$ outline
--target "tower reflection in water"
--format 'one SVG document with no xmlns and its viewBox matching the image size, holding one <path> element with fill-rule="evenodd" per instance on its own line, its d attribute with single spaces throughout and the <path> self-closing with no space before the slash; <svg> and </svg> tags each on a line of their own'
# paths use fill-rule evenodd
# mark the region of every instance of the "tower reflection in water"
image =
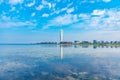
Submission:
<svg viewBox="0 0 120 80">
<path fill-rule="evenodd" d="M 60 59 L 62 60 L 64 55 L 63 54 L 63 47 L 64 46 L 60 45 Z"/>
</svg>

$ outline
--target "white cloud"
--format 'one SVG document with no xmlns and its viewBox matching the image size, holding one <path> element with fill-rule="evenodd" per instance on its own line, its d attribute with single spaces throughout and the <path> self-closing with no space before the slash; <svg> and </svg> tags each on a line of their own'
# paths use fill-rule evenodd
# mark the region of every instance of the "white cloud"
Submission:
<svg viewBox="0 0 120 80">
<path fill-rule="evenodd" d="M 56 14 L 58 14 L 65 11 L 69 13 L 70 12 L 72 12 L 72 8 L 68 8 L 74 3 L 71 3 L 66 6 L 68 7 L 65 7 L 59 10 L 55 10 L 52 14 L 51 12 L 51 15 Z M 73 9 L 73 11 L 74 11 L 74 10 Z"/>
<path fill-rule="evenodd" d="M 87 3 L 91 3 L 100 2 L 100 0 L 81 0 L 80 3 L 81 4 Z"/>
<path fill-rule="evenodd" d="M 23 0 L 9 0 L 9 3 L 13 5 L 19 4 L 23 3 Z"/>
<path fill-rule="evenodd" d="M 31 7 L 35 5 L 35 0 L 33 2 L 29 3 L 25 6 L 30 7 Z"/>
<path fill-rule="evenodd" d="M 60 14 L 59 13 L 67 10 L 67 7 L 63 8 L 62 9 L 55 12 L 56 14 Z"/>
<path fill-rule="evenodd" d="M 90 15 L 90 13 L 84 14 L 85 13 L 78 14 L 74 15 L 76 14 L 68 14 L 61 16 L 57 16 L 59 17 L 53 18 L 54 19 L 48 21 L 47 25 L 44 26 L 44 30 L 46 28 L 49 28 L 51 26 L 57 26 L 55 27 L 59 26 L 63 26 L 68 25 L 73 28 L 81 28 L 87 30 L 108 30 L 106 31 L 113 30 L 120 30 L 120 9 L 108 9 L 98 10 L 100 9 L 96 10 L 98 9 L 94 10 L 93 11 Z M 63 11 L 67 9 L 68 8 L 62 8 L 64 9 L 60 9 Z"/>
<path fill-rule="evenodd" d="M 48 3 L 49 8 L 51 8 L 52 7 L 51 3 Z"/>
<path fill-rule="evenodd" d="M 105 10 L 94 10 L 92 14 L 93 15 L 99 15 L 97 16 L 101 15 L 104 15 L 105 14 Z"/>
<path fill-rule="evenodd" d="M 93 13 L 91 13 L 91 15 L 89 14 L 85 14 L 79 15 L 80 19 L 81 22 L 78 23 L 71 26 L 71 27 L 76 28 L 80 28 L 94 30 L 108 30 L 106 31 L 111 30 L 120 30 L 120 25 L 119 27 L 120 23 L 120 11 L 117 9 L 110 9 L 106 10 L 102 10 L 104 11 L 100 10 L 102 11 L 96 10 L 96 13 L 94 10 Z M 98 15 L 97 16 L 93 16 L 93 14 L 94 12 L 94 15 Z"/>
<path fill-rule="evenodd" d="M 53 3 L 51 4 L 52 8 L 55 8 L 56 4 L 57 3 Z"/>
<path fill-rule="evenodd" d="M 54 22 L 58 25 L 67 25 L 73 23 L 77 21 L 77 16 L 76 15 L 68 14 L 67 15 L 61 16 L 59 16 L 55 18 L 52 20 L 51 21 L 53 24 Z"/>
<path fill-rule="evenodd" d="M 91 4 L 98 2 L 103 2 L 107 3 L 112 1 L 110 0 L 80 0 L 80 4 L 89 3 L 93 3 Z"/>
<path fill-rule="evenodd" d="M 44 0 L 42 0 L 42 4 L 45 5 L 47 5 L 50 9 L 52 7 L 51 3 L 48 2 Z"/>
<path fill-rule="evenodd" d="M 77 15 L 67 14 L 66 15 L 60 16 L 57 17 L 53 19 L 48 22 L 48 25 L 46 25 L 42 28 L 44 29 L 49 28 L 51 26 L 60 26 L 69 25 L 73 23 L 77 22 L 78 18 L 77 20 Z"/>
<path fill-rule="evenodd" d="M 12 18 L 2 15 L 1 17 L 1 21 L 10 21 L 11 19 Z"/>
<path fill-rule="evenodd" d="M 36 10 L 41 10 L 45 7 L 43 5 L 38 5 L 40 6 L 36 7 Z"/>
<path fill-rule="evenodd" d="M 55 13 L 55 14 L 59 14 L 60 13 L 68 10 L 68 9 L 69 8 L 65 7 L 59 10 L 57 10 L 51 14 L 51 15 Z M 70 11 L 68 11 L 68 12 L 69 12 Z"/>
<path fill-rule="evenodd" d="M 50 8 L 48 9 L 54 8 L 56 4 L 53 3 L 52 5 L 51 3 L 46 1 L 47 0 L 42 0 L 41 4 L 37 7 L 36 6 L 36 10 L 40 10 L 44 8 Z"/>
<path fill-rule="evenodd" d="M 50 15 L 45 13 L 41 16 L 44 17 L 48 17 Z"/>
<path fill-rule="evenodd" d="M 111 1 L 112 0 L 102 0 L 107 3 Z"/>
<path fill-rule="evenodd" d="M 0 22 L 0 28 L 4 28 L 17 27 L 21 27 L 25 26 L 30 27 L 35 27 L 36 25 L 37 24 L 31 21 L 23 21 L 25 22 L 19 21 L 8 21 L 6 22 Z"/>
<path fill-rule="evenodd" d="M 15 22 L 15 19 L 12 19 L 9 17 L 2 15 L 0 19 L 0 28 L 4 28 L 17 27 L 21 27 L 25 26 L 30 27 L 35 27 L 37 25 L 36 22 L 37 21 L 20 21 L 16 20 Z"/>
<path fill-rule="evenodd" d="M 74 10 L 74 8 L 69 8 L 68 10 L 67 8 L 67 13 L 72 13 Z"/>
<path fill-rule="evenodd" d="M 31 14 L 32 17 L 36 15 L 35 11 L 34 13 Z"/>
<path fill-rule="evenodd" d="M 91 15 L 81 13 L 81 14 L 78 15 L 78 17 L 83 19 L 84 20 L 88 19 L 90 16 Z"/>
</svg>

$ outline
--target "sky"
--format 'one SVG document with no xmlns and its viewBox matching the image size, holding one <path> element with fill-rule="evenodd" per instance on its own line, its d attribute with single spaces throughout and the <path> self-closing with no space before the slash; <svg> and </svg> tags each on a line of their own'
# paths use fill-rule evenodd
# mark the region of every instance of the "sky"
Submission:
<svg viewBox="0 0 120 80">
<path fill-rule="evenodd" d="M 116 41 L 120 41 L 120 0 L 0 0 L 0 43 L 31 43 L 47 41 L 59 41 L 59 33 L 60 29 L 64 29 L 64 41 L 69 41 L 80 40 L 78 41 L 86 40 L 90 41 L 95 40 L 106 40 L 110 41 L 112 40 Z"/>
</svg>

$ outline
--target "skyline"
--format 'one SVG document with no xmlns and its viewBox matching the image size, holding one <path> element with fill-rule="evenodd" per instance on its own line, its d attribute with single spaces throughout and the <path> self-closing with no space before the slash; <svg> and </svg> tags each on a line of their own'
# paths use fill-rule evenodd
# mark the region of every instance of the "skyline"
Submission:
<svg viewBox="0 0 120 80">
<path fill-rule="evenodd" d="M 46 41 L 59 41 L 59 32 L 62 28 L 64 31 L 64 39 L 65 41 L 84 40 L 92 41 L 93 40 L 105 40 L 109 41 L 114 40 L 112 41 L 120 40 L 119 33 L 120 35 L 120 1 L 118 0 L 76 0 L 78 1 L 72 0 L 23 0 L 0 0 L 0 43 L 30 43 Z"/>
</svg>

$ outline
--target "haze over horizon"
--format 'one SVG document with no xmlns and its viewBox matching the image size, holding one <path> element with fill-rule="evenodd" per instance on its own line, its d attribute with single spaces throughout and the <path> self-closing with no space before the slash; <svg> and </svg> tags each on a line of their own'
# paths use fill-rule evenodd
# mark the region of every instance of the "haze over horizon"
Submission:
<svg viewBox="0 0 120 80">
<path fill-rule="evenodd" d="M 0 43 L 31 43 L 45 41 L 59 41 L 59 33 L 60 29 L 64 29 L 64 39 L 65 41 L 84 40 L 92 41 L 92 40 L 119 41 L 120 41 L 120 35 L 119 37 L 120 31 L 120 0 L 0 0 Z"/>
</svg>

